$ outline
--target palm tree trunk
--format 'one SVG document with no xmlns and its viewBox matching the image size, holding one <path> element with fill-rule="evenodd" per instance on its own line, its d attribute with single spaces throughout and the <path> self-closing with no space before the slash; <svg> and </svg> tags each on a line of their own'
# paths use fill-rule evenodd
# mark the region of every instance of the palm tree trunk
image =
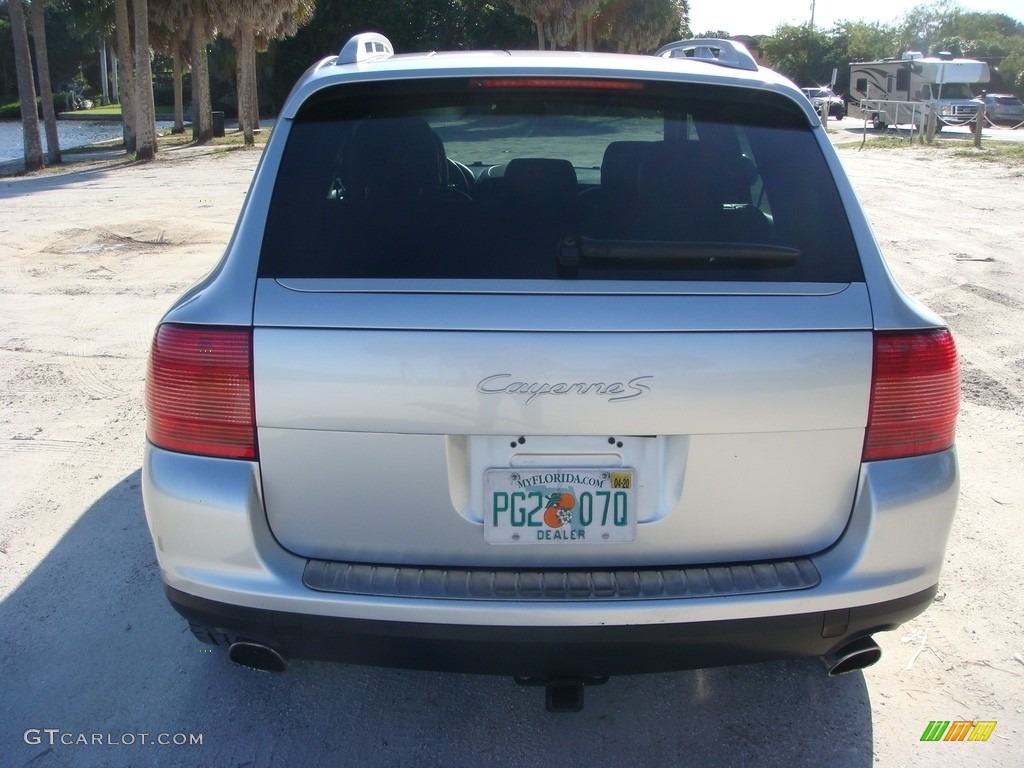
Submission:
<svg viewBox="0 0 1024 768">
<path fill-rule="evenodd" d="M 13 37 L 24 141 L 25 171 L 32 172 L 40 170 L 43 166 L 42 146 L 39 131 L 39 123 L 30 50 L 22 0 L 9 0 L 9 10 Z"/>
<path fill-rule="evenodd" d="M 254 49 L 253 65 L 250 83 L 250 96 L 249 96 L 251 108 L 250 118 L 254 133 L 261 130 L 259 118 L 259 107 L 257 85 L 257 69 L 255 59 L 255 51 Z"/>
<path fill-rule="evenodd" d="M 199 143 L 211 141 L 213 132 L 212 121 L 212 110 L 209 81 L 209 70 L 207 52 L 207 42 L 202 31 L 203 26 L 198 19 L 194 19 L 190 34 L 192 56 L 192 110 L 193 140 Z"/>
<path fill-rule="evenodd" d="M 174 125 L 171 133 L 179 134 L 184 133 L 184 124 L 182 54 L 182 42 L 179 36 L 175 34 L 173 56 L 173 81 L 174 103 Z"/>
<path fill-rule="evenodd" d="M 251 22 L 246 20 L 240 23 L 238 35 L 240 46 L 238 51 L 239 61 L 239 81 L 237 85 L 239 119 L 244 136 L 244 142 L 247 147 L 255 144 L 252 120 L 253 105 L 251 104 L 252 94 L 255 89 L 254 79 L 255 61 L 255 31 Z"/>
<path fill-rule="evenodd" d="M 135 153 L 137 148 L 135 75 L 134 56 L 131 39 L 131 24 L 127 10 L 127 0 L 115 0 L 115 19 L 117 39 L 117 65 L 125 149 L 130 153 Z"/>
<path fill-rule="evenodd" d="M 48 160 L 51 164 L 60 163 L 62 159 L 57 129 L 52 87 L 50 79 L 45 31 L 45 0 L 34 0 L 31 5 L 32 33 L 35 43 L 36 68 L 39 82 L 47 145 Z"/>
<path fill-rule="evenodd" d="M 137 139 L 136 156 L 138 160 L 147 161 L 154 159 L 157 149 L 155 123 L 155 111 L 148 28 L 148 0 L 133 0 L 132 4 L 134 13 L 136 38 L 135 45 L 135 63 L 137 131 Z"/>
</svg>

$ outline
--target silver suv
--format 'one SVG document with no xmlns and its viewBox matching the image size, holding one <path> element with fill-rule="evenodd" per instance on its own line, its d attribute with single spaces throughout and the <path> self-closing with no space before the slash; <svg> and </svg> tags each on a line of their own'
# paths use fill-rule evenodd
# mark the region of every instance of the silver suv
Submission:
<svg viewBox="0 0 1024 768">
<path fill-rule="evenodd" d="M 934 595 L 959 488 L 954 439 L 959 387 L 957 354 L 945 323 L 898 290 L 818 117 L 800 90 L 729 41 L 681 41 L 664 56 L 515 52 L 393 55 L 386 38 L 367 33 L 310 69 L 296 85 L 273 131 L 226 253 L 216 269 L 175 303 L 156 330 L 148 375 L 144 501 L 167 595 L 201 640 L 228 646 L 233 661 L 281 670 L 288 656 L 516 676 L 550 685 L 558 707 L 577 704 L 581 684 L 609 675 L 821 655 L 833 673 L 861 668 L 880 656 L 871 633 L 892 629 L 924 610 Z"/>
</svg>

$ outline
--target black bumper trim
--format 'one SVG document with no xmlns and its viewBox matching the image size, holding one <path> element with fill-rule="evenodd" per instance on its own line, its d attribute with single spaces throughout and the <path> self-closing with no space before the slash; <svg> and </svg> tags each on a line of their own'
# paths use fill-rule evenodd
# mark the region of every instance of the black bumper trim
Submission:
<svg viewBox="0 0 1024 768">
<path fill-rule="evenodd" d="M 212 635 L 224 641 L 248 640 L 267 644 L 286 657 L 334 661 L 368 665 L 468 673 L 528 676 L 600 676 L 679 670 L 782 659 L 825 655 L 858 638 L 893 629 L 922 612 L 933 599 L 937 587 L 888 602 L 849 608 L 849 619 L 841 635 L 824 637 L 826 625 L 832 632 L 836 611 L 736 620 L 690 623 L 576 627 L 478 626 L 379 621 L 287 613 L 225 604 L 193 596 L 165 586 L 172 607 L 194 624 L 213 630 Z"/>
<path fill-rule="evenodd" d="M 333 593 L 385 597 L 504 601 L 610 601 L 718 597 L 771 593 L 812 588 L 820 584 L 820 574 L 809 558 L 703 567 L 542 570 L 397 566 L 310 560 L 304 569 L 303 582 L 310 589 Z"/>
</svg>

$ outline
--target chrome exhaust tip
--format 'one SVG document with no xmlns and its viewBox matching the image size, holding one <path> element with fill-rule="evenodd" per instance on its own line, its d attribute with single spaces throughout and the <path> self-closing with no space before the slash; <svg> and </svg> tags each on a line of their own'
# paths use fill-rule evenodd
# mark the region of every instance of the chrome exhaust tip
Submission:
<svg viewBox="0 0 1024 768">
<path fill-rule="evenodd" d="M 231 644 L 228 650 L 229 659 L 238 665 L 262 671 L 279 672 L 284 672 L 287 667 L 285 660 L 278 652 L 268 646 L 254 642 L 241 641 Z"/>
<path fill-rule="evenodd" d="M 842 647 L 836 651 L 820 657 L 826 668 L 828 676 L 832 677 L 863 669 L 877 662 L 881 657 L 881 649 L 870 636 L 856 640 Z"/>
</svg>

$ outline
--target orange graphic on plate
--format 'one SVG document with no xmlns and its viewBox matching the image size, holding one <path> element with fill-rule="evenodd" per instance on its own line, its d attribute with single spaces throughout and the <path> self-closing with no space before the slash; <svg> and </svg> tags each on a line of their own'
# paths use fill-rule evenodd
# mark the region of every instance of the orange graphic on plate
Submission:
<svg viewBox="0 0 1024 768">
<path fill-rule="evenodd" d="M 573 517 L 572 510 L 576 503 L 576 499 L 572 493 L 550 493 L 543 518 L 546 525 L 550 528 L 560 528 L 572 522 Z"/>
</svg>

